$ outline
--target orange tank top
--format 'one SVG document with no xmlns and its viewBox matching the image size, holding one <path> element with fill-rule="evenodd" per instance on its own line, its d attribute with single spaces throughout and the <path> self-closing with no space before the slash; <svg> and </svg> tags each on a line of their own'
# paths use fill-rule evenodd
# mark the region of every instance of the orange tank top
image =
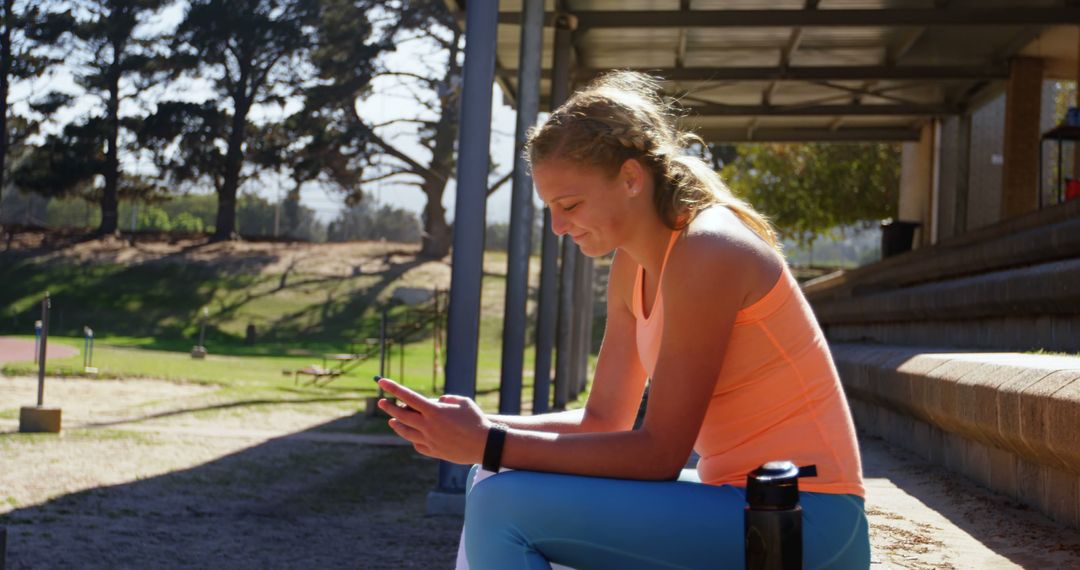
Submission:
<svg viewBox="0 0 1080 570">
<path fill-rule="evenodd" d="M 747 473 L 768 461 L 786 459 L 801 465 L 816 464 L 819 476 L 800 480 L 801 491 L 865 496 L 859 453 L 853 423 L 825 338 L 795 279 L 785 265 L 778 281 L 764 297 L 737 313 L 720 373 L 693 449 L 701 456 L 697 469 L 701 480 L 707 484 L 745 486 Z M 664 320 L 662 278 L 649 316 L 644 316 L 644 270 L 639 265 L 633 289 L 632 311 L 635 317 L 638 352 L 644 369 L 652 376 L 658 359 Z M 674 233 L 661 266 L 665 266 L 678 233 Z"/>
</svg>

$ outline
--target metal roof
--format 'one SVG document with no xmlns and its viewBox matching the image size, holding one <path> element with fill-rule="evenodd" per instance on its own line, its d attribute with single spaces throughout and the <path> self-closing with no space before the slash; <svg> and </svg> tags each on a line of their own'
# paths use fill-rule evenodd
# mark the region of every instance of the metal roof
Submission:
<svg viewBox="0 0 1080 570">
<path fill-rule="evenodd" d="M 711 141 L 917 140 L 920 127 L 931 117 L 962 113 L 1000 92 L 1008 73 L 1008 58 L 1021 53 L 1035 55 L 1031 43 L 1045 33 L 1057 40 L 1036 55 L 1057 57 L 1047 70 L 1072 79 L 1077 71 L 1076 25 L 1080 20 L 1080 5 L 1066 0 L 546 0 L 542 90 L 544 109 L 549 92 L 556 9 L 573 17 L 573 82 L 576 87 L 609 69 L 636 69 L 662 76 L 664 89 L 690 111 L 683 124 Z M 516 99 L 521 0 L 504 0 L 499 3 L 497 78 L 509 101 Z M 453 11 L 466 8 L 464 0 L 446 0 Z"/>
</svg>

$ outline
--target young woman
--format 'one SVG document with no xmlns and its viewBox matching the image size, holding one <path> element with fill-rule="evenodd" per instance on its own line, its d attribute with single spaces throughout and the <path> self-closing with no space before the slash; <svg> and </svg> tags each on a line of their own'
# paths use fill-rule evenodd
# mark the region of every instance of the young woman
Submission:
<svg viewBox="0 0 1080 570">
<path fill-rule="evenodd" d="M 531 135 L 528 150 L 538 194 L 551 209 L 553 232 L 573 239 L 587 256 L 616 252 L 609 277 L 607 323 L 591 392 L 585 409 L 522 417 L 485 415 L 472 400 L 451 395 L 431 401 L 383 379 L 381 386 L 413 409 L 380 404 L 392 417 L 389 425 L 424 454 L 462 464 L 479 463 L 509 469 L 469 487 L 463 537 L 469 565 L 475 569 L 550 568 L 551 562 L 578 568 L 742 568 L 744 564 L 743 509 L 747 474 L 767 461 L 788 459 L 801 466 L 816 464 L 819 476 L 800 480 L 805 568 L 868 568 L 869 546 L 859 454 L 850 415 L 827 344 L 801 291 L 787 268 L 770 223 L 731 193 L 705 163 L 687 153 L 694 136 L 680 132 L 652 77 L 618 71 L 603 77 L 574 95 Z M 647 378 L 651 379 L 648 409 L 639 430 L 632 427 Z M 681 470 L 693 448 L 701 456 L 695 472 Z"/>
</svg>

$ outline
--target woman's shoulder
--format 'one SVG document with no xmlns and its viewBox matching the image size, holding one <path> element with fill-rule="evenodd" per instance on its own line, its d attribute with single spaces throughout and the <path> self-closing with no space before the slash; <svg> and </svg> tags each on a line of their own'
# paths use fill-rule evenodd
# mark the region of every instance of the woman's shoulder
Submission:
<svg viewBox="0 0 1080 570">
<path fill-rule="evenodd" d="M 702 211 L 687 226 L 672 249 L 671 261 L 674 271 L 670 274 L 665 274 L 665 279 L 686 279 L 679 267 L 692 270 L 695 280 L 704 280 L 727 292 L 737 292 L 744 301 L 743 306 L 747 306 L 763 296 L 772 288 L 780 277 L 786 263 L 779 253 L 768 243 L 745 225 L 735 213 L 723 206 L 713 206 Z"/>
</svg>

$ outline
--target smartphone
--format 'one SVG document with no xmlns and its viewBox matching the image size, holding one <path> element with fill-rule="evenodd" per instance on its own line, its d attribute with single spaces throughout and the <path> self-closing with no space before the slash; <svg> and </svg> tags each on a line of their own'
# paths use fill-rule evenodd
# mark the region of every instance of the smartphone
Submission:
<svg viewBox="0 0 1080 570">
<path fill-rule="evenodd" d="M 414 410 L 412 408 L 400 400 L 391 396 L 389 399 L 393 401 L 396 406 L 405 410 Z M 378 380 L 385 378 L 380 375 L 375 375 L 373 379 L 377 384 Z M 389 380 L 393 380 L 388 378 L 387 378 Z"/>
</svg>

